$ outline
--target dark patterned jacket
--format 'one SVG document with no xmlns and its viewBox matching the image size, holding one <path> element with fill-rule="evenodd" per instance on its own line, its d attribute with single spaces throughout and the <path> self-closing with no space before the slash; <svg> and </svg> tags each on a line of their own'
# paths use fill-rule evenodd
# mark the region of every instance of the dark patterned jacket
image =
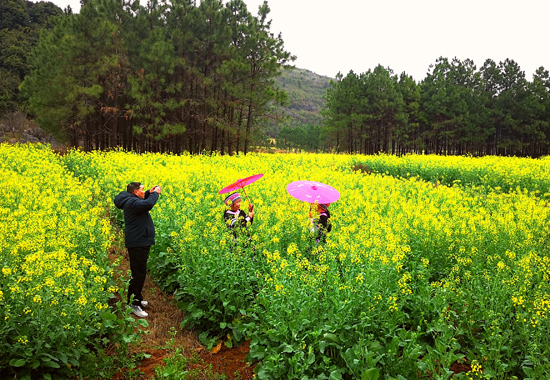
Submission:
<svg viewBox="0 0 550 380">
<path fill-rule="evenodd" d="M 332 225 L 330 219 L 330 212 L 327 210 L 320 213 L 319 218 L 314 220 L 314 228 L 318 231 L 317 234 L 316 241 L 317 243 L 321 242 L 326 243 L 326 234 L 332 230 Z"/>
</svg>

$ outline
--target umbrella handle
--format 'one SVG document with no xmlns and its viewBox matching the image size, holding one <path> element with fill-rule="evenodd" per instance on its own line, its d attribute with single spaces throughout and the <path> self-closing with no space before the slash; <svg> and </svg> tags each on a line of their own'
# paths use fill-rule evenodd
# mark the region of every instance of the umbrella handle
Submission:
<svg viewBox="0 0 550 380">
<path fill-rule="evenodd" d="M 241 187 L 241 188 L 245 195 L 249 203 L 249 204 L 253 204 L 252 203 L 249 198 L 248 195 L 247 195 L 245 190 L 244 187 Z"/>
</svg>

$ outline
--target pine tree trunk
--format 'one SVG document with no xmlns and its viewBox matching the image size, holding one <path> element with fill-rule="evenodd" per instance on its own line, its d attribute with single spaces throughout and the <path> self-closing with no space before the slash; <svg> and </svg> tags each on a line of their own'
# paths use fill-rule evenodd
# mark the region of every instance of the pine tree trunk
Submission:
<svg viewBox="0 0 550 380">
<path fill-rule="evenodd" d="M 252 108 L 253 110 L 252 104 L 253 104 L 251 99 L 248 108 L 248 113 L 246 131 L 245 135 L 244 152 L 245 156 L 248 152 L 249 148 L 249 143 L 251 127 L 252 119 Z"/>
</svg>

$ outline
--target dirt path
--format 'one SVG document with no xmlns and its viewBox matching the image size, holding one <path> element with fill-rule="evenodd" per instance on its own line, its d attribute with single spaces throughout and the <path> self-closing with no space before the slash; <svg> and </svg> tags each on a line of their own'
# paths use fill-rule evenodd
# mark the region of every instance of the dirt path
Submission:
<svg viewBox="0 0 550 380">
<path fill-rule="evenodd" d="M 227 348 L 224 344 L 218 353 L 214 354 L 207 351 L 197 338 L 197 333 L 192 330 L 181 330 L 180 324 L 184 317 L 183 311 L 179 309 L 173 296 L 163 293 L 157 285 L 147 276 L 143 292 L 144 297 L 150 303 L 145 309 L 150 315 L 146 318 L 150 326 L 141 329 L 147 333 L 142 335 L 141 341 L 131 348 L 132 355 L 145 354 L 150 355 L 148 359 L 143 359 L 139 365 L 140 374 L 136 376 L 137 370 L 119 372 L 112 380 L 121 380 L 131 378 L 137 380 L 148 380 L 155 376 L 155 368 L 163 364 L 163 359 L 173 355 L 173 351 L 176 347 L 182 349 L 186 357 L 194 359 L 188 369 L 193 369 L 200 373 L 192 379 L 220 379 L 222 374 L 229 380 L 235 379 L 244 380 L 253 379 L 253 366 L 249 366 L 245 359 L 249 351 L 248 342 L 239 347 Z M 122 255 L 122 259 L 119 269 L 125 275 L 129 269 L 127 250 L 113 247 L 110 256 L 112 262 Z M 173 350 L 169 349 L 167 343 L 174 338 Z"/>
</svg>

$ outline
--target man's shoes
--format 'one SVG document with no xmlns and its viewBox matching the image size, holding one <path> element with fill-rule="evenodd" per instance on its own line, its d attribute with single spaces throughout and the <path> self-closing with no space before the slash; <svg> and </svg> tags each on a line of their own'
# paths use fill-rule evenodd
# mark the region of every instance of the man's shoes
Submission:
<svg viewBox="0 0 550 380">
<path fill-rule="evenodd" d="M 133 315 L 134 313 L 137 317 L 144 318 L 148 316 L 148 313 L 143 310 L 140 306 L 136 305 L 130 305 L 133 313 Z"/>
<path fill-rule="evenodd" d="M 143 308 L 148 306 L 148 301 L 143 300 L 139 302 L 141 302 L 141 307 Z"/>
</svg>

